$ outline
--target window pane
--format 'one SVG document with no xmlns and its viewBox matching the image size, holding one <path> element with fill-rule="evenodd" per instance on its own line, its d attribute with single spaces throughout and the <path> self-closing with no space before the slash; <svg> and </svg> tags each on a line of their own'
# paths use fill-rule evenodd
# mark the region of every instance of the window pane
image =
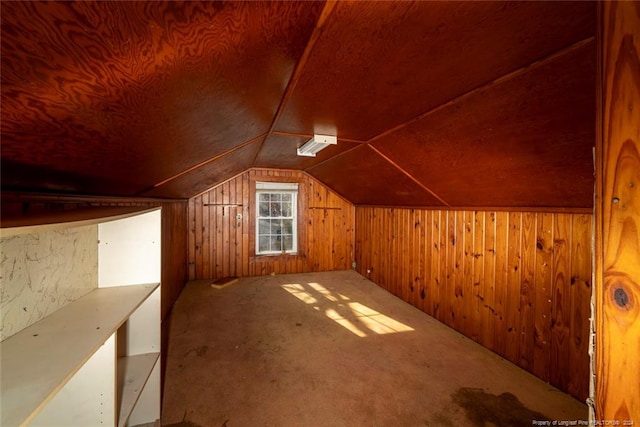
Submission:
<svg viewBox="0 0 640 427">
<path fill-rule="evenodd" d="M 283 220 L 283 229 L 282 233 L 285 234 L 293 234 L 293 220 Z"/>
<path fill-rule="evenodd" d="M 277 202 L 271 202 L 270 205 L 271 212 L 270 215 L 272 217 L 278 217 L 282 216 L 282 208 L 281 203 Z"/>
<path fill-rule="evenodd" d="M 293 236 L 289 235 L 285 235 L 284 237 L 283 235 L 283 243 L 284 249 L 288 251 L 292 251 L 293 249 Z"/>
<path fill-rule="evenodd" d="M 258 221 L 257 225 L 256 248 L 259 253 L 278 253 L 282 251 L 293 252 L 296 243 L 295 226 L 294 219 L 296 215 L 296 193 L 290 191 L 268 190 L 261 190 L 258 194 L 256 221 Z"/>
<path fill-rule="evenodd" d="M 259 234 L 262 235 L 266 235 L 270 234 L 270 224 L 269 220 L 261 219 L 259 221 Z"/>
<path fill-rule="evenodd" d="M 270 232 L 271 235 L 280 235 L 282 232 L 282 220 L 278 219 L 276 220 L 270 220 L 271 223 Z"/>
<path fill-rule="evenodd" d="M 269 251 L 270 248 L 269 245 L 270 240 L 268 236 L 260 236 L 259 239 L 259 250 L 260 252 Z"/>
<path fill-rule="evenodd" d="M 271 250 L 274 251 L 281 251 L 282 249 L 282 238 L 279 236 L 272 236 L 270 237 L 271 245 Z"/>
<path fill-rule="evenodd" d="M 270 210 L 269 207 L 269 202 L 260 202 L 259 205 L 259 216 L 262 217 L 268 217 L 269 215 Z"/>
<path fill-rule="evenodd" d="M 292 215 L 291 202 L 283 202 L 282 207 L 282 216 L 285 217 L 291 217 Z"/>
</svg>

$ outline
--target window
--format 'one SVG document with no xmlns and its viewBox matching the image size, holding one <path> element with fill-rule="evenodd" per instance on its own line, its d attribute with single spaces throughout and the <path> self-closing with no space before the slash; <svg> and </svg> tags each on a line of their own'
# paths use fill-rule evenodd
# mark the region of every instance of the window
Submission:
<svg viewBox="0 0 640 427">
<path fill-rule="evenodd" d="M 298 183 L 256 182 L 256 255 L 291 253 L 297 253 L 297 203 Z"/>
</svg>

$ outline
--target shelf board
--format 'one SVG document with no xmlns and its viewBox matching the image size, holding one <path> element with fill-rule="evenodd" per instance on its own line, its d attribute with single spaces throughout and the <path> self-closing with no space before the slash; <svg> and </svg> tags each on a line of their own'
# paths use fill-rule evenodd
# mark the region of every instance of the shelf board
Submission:
<svg viewBox="0 0 640 427">
<path fill-rule="evenodd" d="M 45 212 L 38 214 L 28 215 L 12 218 L 2 218 L 0 232 L 0 237 L 4 237 L 16 235 L 42 232 L 62 229 L 72 227 L 91 225 L 125 218 L 160 209 L 159 207 L 148 208 L 150 207 L 128 206 L 130 207 L 106 207 L 84 208 Z"/>
<path fill-rule="evenodd" d="M 0 371 L 1 414 L 0 425 L 22 425 L 28 423 L 100 347 L 130 316 L 151 293 L 157 288 L 160 284 L 147 284 L 104 288 L 99 288 L 3 341 L 0 345 Z"/>
<path fill-rule="evenodd" d="M 125 426 L 156 363 L 159 358 L 160 353 L 148 353 L 146 354 L 135 355 L 118 358 L 118 381 L 120 392 L 120 401 L 118 419 L 118 427 L 123 427 Z"/>
</svg>

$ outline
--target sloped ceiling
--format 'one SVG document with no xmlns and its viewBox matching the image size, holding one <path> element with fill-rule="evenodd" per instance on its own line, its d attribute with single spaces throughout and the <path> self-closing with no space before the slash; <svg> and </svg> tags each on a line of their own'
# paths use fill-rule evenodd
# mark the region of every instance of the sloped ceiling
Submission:
<svg viewBox="0 0 640 427">
<path fill-rule="evenodd" d="M 8 190 L 120 196 L 191 197 L 253 166 L 305 170 L 354 203 L 366 205 L 484 207 L 591 207 L 593 186 L 592 150 L 595 130 L 595 4 L 591 2 L 121 2 L 2 2 L 1 78 L 2 88 L 2 188 Z M 316 158 L 296 157 L 295 148 L 315 133 L 337 134 L 338 145 L 320 152 Z"/>
</svg>

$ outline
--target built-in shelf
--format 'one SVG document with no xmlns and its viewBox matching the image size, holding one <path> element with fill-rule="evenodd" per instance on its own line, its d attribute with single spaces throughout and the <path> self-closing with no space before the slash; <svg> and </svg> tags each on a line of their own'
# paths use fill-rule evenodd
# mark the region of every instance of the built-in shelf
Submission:
<svg viewBox="0 0 640 427">
<path fill-rule="evenodd" d="M 118 387 L 121 393 L 119 398 L 120 402 L 119 406 L 118 423 L 118 427 L 122 427 L 126 426 L 130 416 L 155 366 L 159 359 L 160 353 L 148 353 L 118 358 Z"/>
<path fill-rule="evenodd" d="M 0 318 L 6 338 L 0 344 L 0 425 L 41 427 L 62 426 L 69 427 L 142 425 L 157 422 L 160 418 L 160 332 L 161 222 L 161 209 L 141 207 L 110 207 L 59 211 L 10 219 L 3 217 L 0 236 L 7 245 L 3 250 L 4 264 L 16 266 L 20 275 L 0 276 L 3 292 L 10 296 L 2 305 L 11 315 Z"/>
<path fill-rule="evenodd" d="M 28 423 L 46 404 L 76 373 L 89 359 L 153 292 L 160 284 L 146 284 L 118 287 L 98 288 L 0 343 L 2 378 L 0 385 L 2 400 L 1 425 L 16 426 Z"/>
</svg>

